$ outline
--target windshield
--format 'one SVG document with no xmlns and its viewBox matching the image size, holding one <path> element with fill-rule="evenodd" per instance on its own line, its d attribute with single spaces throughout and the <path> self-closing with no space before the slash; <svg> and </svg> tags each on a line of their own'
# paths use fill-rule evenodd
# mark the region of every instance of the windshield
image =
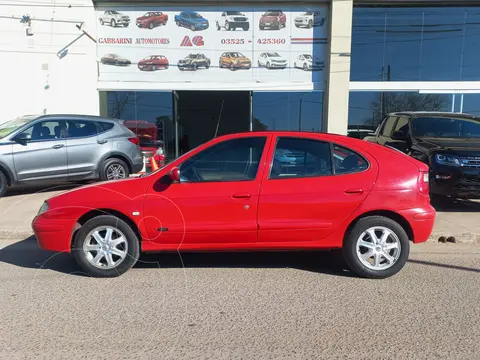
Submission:
<svg viewBox="0 0 480 360">
<path fill-rule="evenodd" d="M 193 18 L 202 18 L 200 14 L 196 13 L 192 13 L 191 16 Z"/>
<path fill-rule="evenodd" d="M 0 139 L 2 139 L 9 135 L 29 122 L 36 118 L 36 116 L 31 116 L 27 117 L 21 117 L 5 122 L 0 125 Z"/>
<path fill-rule="evenodd" d="M 234 58 L 240 58 L 245 57 L 240 53 L 234 52 L 236 53 L 230 53 L 230 56 Z"/>
<path fill-rule="evenodd" d="M 111 11 L 112 14 L 121 14 L 119 12 L 115 11 Z"/>
<path fill-rule="evenodd" d="M 186 58 L 190 58 L 195 59 L 199 56 L 196 54 L 191 54 Z"/>
<path fill-rule="evenodd" d="M 267 12 L 266 11 L 265 16 L 279 16 L 279 13 L 277 12 L 269 11 L 271 12 Z"/>
<path fill-rule="evenodd" d="M 480 123 L 478 120 L 443 117 L 436 118 L 434 117 L 426 117 L 424 118 L 417 118 L 413 120 L 412 127 L 412 133 L 414 137 L 452 138 L 480 138 Z"/>
<path fill-rule="evenodd" d="M 303 56 L 307 59 L 310 59 L 311 61 L 312 57 L 313 56 L 306 54 Z"/>
<path fill-rule="evenodd" d="M 279 57 L 279 54 L 277 53 L 267 53 L 269 57 Z"/>
<path fill-rule="evenodd" d="M 238 11 L 227 11 L 226 14 L 229 15 L 242 15 L 242 13 Z"/>
</svg>

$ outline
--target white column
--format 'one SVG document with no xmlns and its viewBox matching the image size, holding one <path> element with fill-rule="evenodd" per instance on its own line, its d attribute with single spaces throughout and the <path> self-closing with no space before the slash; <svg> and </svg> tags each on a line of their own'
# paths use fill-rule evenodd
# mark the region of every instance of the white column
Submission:
<svg viewBox="0 0 480 360">
<path fill-rule="evenodd" d="M 330 46 L 329 69 L 326 99 L 326 120 L 324 128 L 327 132 L 347 135 L 348 121 L 349 89 L 350 73 L 350 62 L 352 23 L 353 0 L 332 0 L 330 12 Z"/>
</svg>

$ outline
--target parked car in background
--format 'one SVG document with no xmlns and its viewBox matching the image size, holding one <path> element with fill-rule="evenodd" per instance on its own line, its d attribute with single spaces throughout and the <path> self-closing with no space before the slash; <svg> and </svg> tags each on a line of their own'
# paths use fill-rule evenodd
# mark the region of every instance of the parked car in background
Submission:
<svg viewBox="0 0 480 360">
<path fill-rule="evenodd" d="M 261 17 L 259 21 L 259 30 L 263 30 L 267 28 L 279 30 L 284 27 L 286 27 L 286 15 L 281 11 L 283 10 L 267 10 Z"/>
<path fill-rule="evenodd" d="M 92 116 L 70 115 L 33 115 L 18 118 L 0 125 L 0 197 L 4 194 L 7 188 L 20 185 L 41 184 L 52 182 L 79 181 L 96 179 L 109 180 L 126 178 L 131 174 L 140 171 L 143 166 L 138 137 L 123 125 L 123 121 L 119 120 Z"/>
<path fill-rule="evenodd" d="M 315 26 L 323 26 L 325 22 L 325 18 L 320 11 L 307 11 L 298 16 L 297 15 L 294 19 L 295 26 L 298 28 L 302 27 L 311 28 Z"/>
<path fill-rule="evenodd" d="M 237 11 L 224 11 L 221 15 L 216 21 L 217 30 L 221 30 L 222 28 L 228 31 L 232 30 L 236 30 L 237 28 L 241 28 L 245 31 L 249 30 L 250 25 L 249 20 L 247 16 L 241 12 Z"/>
<path fill-rule="evenodd" d="M 50 198 L 42 205 L 32 225 L 40 247 L 52 251 L 71 252 L 83 270 L 91 276 L 114 277 L 123 274 L 136 263 L 140 252 L 189 251 L 232 251 L 322 249 L 340 248 L 351 271 L 365 278 L 383 278 L 392 276 L 402 269 L 408 259 L 410 243 L 424 243 L 431 234 L 436 214 L 428 199 L 428 166 L 393 149 L 334 134 L 297 132 L 249 132 L 218 137 L 194 149 L 155 172 L 143 177 L 79 188 Z M 297 158 L 309 159 L 289 171 L 271 166 L 276 154 L 282 151 L 294 153 Z M 332 161 L 335 152 L 342 160 Z"/>
<path fill-rule="evenodd" d="M 228 68 L 232 70 L 243 69 L 247 69 L 247 70 L 251 68 L 251 60 L 247 57 L 241 53 L 237 52 L 226 52 L 221 55 L 219 62 L 219 68 Z"/>
<path fill-rule="evenodd" d="M 107 65 L 122 66 L 126 66 L 131 65 L 131 61 L 116 54 L 105 54 L 101 59 L 101 63 Z"/>
<path fill-rule="evenodd" d="M 209 26 L 209 21 L 203 17 L 199 13 L 192 11 L 183 11 L 174 17 L 176 25 L 180 27 L 184 27 L 188 28 L 193 31 L 202 30 L 206 30 Z"/>
<path fill-rule="evenodd" d="M 137 18 L 136 21 L 136 25 L 140 28 L 147 28 L 152 29 L 161 25 L 166 25 L 168 20 L 168 15 L 164 13 L 157 11 L 155 12 L 148 12 L 146 13 L 142 16 Z"/>
<path fill-rule="evenodd" d="M 206 56 L 204 54 L 198 53 L 193 53 L 188 55 L 188 56 L 181 60 L 179 60 L 177 65 L 180 70 L 183 70 L 188 69 L 196 71 L 199 67 L 203 67 L 207 69 L 209 68 L 211 64 L 211 60 Z"/>
<path fill-rule="evenodd" d="M 151 122 L 143 120 L 126 120 L 123 124 L 139 138 L 139 146 L 144 159 L 144 163 L 148 163 L 152 157 L 153 157 L 158 166 L 164 166 L 165 162 L 166 162 L 165 145 L 162 141 L 158 139 L 158 126 Z"/>
<path fill-rule="evenodd" d="M 258 66 L 261 67 L 266 67 L 267 69 L 278 68 L 282 69 L 286 68 L 287 64 L 287 59 L 281 56 L 276 52 L 265 52 L 260 54 L 258 61 Z"/>
<path fill-rule="evenodd" d="M 473 198 L 480 199 L 480 118 L 472 115 L 443 112 L 399 112 L 388 114 L 380 126 L 375 137 L 369 141 L 397 149 L 426 164 L 430 167 L 430 189 L 432 197 Z"/>
<path fill-rule="evenodd" d="M 101 25 L 109 25 L 113 27 L 121 26 L 126 27 L 128 27 L 130 23 L 130 17 L 127 15 L 125 15 L 120 12 L 113 10 L 108 10 L 104 12 L 104 13 L 100 18 L 99 20 Z"/>
<path fill-rule="evenodd" d="M 375 133 L 376 127 L 365 125 L 349 125 L 348 128 L 347 133 L 348 131 L 348 136 L 351 137 L 357 138 L 362 140 L 369 136 L 375 136 Z"/>
<path fill-rule="evenodd" d="M 151 55 L 139 61 L 137 65 L 140 70 L 145 71 L 152 71 L 162 69 L 168 69 L 169 67 L 169 62 L 167 58 L 165 56 L 161 55 Z"/>
<path fill-rule="evenodd" d="M 294 67 L 302 69 L 306 71 L 313 70 L 323 70 L 325 66 L 324 61 L 321 60 L 317 57 L 313 57 L 312 55 L 308 54 L 301 54 L 299 55 L 298 55 L 294 63 Z"/>
</svg>

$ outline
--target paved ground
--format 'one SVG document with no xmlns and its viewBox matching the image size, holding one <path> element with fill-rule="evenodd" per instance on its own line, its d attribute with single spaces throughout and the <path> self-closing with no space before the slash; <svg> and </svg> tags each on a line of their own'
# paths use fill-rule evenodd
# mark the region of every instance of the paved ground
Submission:
<svg viewBox="0 0 480 360">
<path fill-rule="evenodd" d="M 480 311 L 478 306 L 480 282 L 480 246 L 464 244 L 426 244 L 415 246 L 409 262 L 402 272 L 389 279 L 373 281 L 352 277 L 337 264 L 335 253 L 188 254 L 182 256 L 182 262 L 177 254 L 150 255 L 122 277 L 113 279 L 95 279 L 83 276 L 68 254 L 53 255 L 39 250 L 31 237 L 21 241 L 0 241 L 0 314 L 2 330 L 0 334 L 0 359 L 307 359 L 478 359 L 480 352 Z"/>
<path fill-rule="evenodd" d="M 72 188 L 72 185 L 64 185 L 48 189 L 36 188 L 24 189 L 11 192 L 5 197 L 0 199 L 0 238 L 13 238 L 28 237 L 31 233 L 30 223 L 40 207 L 44 200 L 62 191 Z M 480 225 L 479 220 L 480 206 L 480 202 L 462 201 L 457 201 L 444 204 L 435 204 L 438 211 L 434 231 L 432 235 L 432 241 L 437 241 L 440 236 L 454 236 L 458 242 L 476 243 L 480 243 Z"/>
</svg>

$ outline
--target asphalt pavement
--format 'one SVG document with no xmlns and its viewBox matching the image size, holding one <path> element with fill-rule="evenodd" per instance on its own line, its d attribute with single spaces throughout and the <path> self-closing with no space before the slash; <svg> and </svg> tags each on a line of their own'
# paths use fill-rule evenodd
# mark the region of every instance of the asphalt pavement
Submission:
<svg viewBox="0 0 480 360">
<path fill-rule="evenodd" d="M 39 250 L 33 237 L 23 240 L 0 240 L 0 313 L 2 329 L 0 333 L 0 358 L 7 359 L 346 359 L 478 359 L 480 352 L 480 312 L 478 304 L 480 297 L 480 247 L 472 244 L 425 244 L 413 246 L 410 260 L 404 269 L 394 277 L 382 280 L 367 280 L 354 277 L 344 269 L 336 252 L 184 254 L 145 255 L 134 268 L 119 278 L 97 279 L 82 275 L 70 255 L 49 253 Z"/>
</svg>

